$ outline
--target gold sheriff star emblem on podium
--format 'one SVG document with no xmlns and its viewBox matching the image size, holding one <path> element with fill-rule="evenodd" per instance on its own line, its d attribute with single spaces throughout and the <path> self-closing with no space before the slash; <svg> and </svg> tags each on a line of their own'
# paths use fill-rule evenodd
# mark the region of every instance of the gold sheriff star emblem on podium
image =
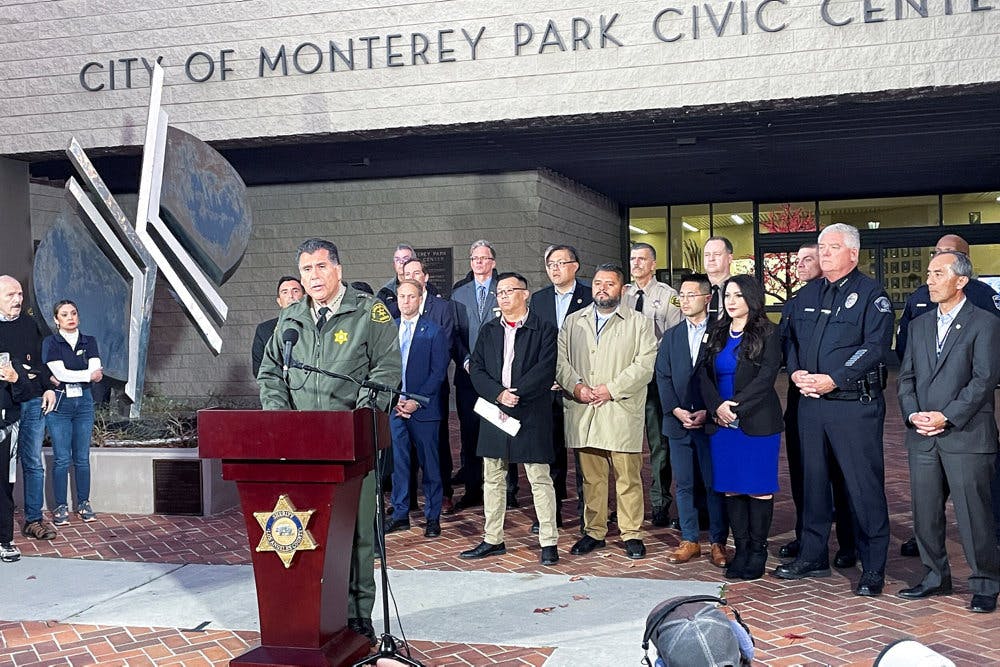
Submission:
<svg viewBox="0 0 1000 667">
<path fill-rule="evenodd" d="M 255 517 L 264 533 L 256 549 L 257 552 L 275 551 L 287 569 L 289 568 L 296 552 L 302 550 L 314 550 L 318 546 L 306 527 L 315 510 L 297 511 L 286 494 L 281 494 L 272 511 L 254 512 Z"/>
</svg>

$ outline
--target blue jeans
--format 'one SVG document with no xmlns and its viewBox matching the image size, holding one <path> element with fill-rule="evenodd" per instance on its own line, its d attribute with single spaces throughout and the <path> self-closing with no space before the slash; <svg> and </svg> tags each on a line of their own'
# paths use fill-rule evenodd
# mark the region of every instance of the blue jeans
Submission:
<svg viewBox="0 0 1000 667">
<path fill-rule="evenodd" d="M 713 473 L 709 437 L 702 431 L 691 431 L 686 439 L 670 438 L 669 443 L 671 465 L 675 487 L 675 499 L 683 540 L 697 543 L 699 539 L 699 523 L 698 512 L 695 506 L 695 465 L 697 465 L 705 486 L 706 504 L 709 517 L 709 533 L 712 544 L 725 544 L 728 536 L 728 527 L 725 513 L 723 495 L 713 490 Z"/>
<path fill-rule="evenodd" d="M 18 454 L 21 464 L 23 480 L 25 523 L 42 520 L 42 507 L 44 500 L 44 467 L 41 454 L 45 428 L 45 422 L 41 410 L 42 401 L 40 396 L 20 404 L 21 410 L 18 440 Z"/>
<path fill-rule="evenodd" d="M 81 502 L 89 500 L 90 490 L 90 477 L 89 454 L 94 422 L 94 407 L 90 387 L 83 388 L 83 396 L 71 398 L 57 392 L 57 396 L 61 396 L 57 409 L 48 414 L 45 419 L 49 430 L 53 452 L 53 490 L 56 505 L 67 505 L 67 493 L 69 470 L 71 463 L 75 469 L 76 495 L 77 508 Z"/>
</svg>

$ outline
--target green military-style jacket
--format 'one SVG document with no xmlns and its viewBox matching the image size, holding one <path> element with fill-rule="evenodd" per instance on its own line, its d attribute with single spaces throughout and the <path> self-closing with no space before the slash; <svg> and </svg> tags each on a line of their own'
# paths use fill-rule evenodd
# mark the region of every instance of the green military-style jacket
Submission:
<svg viewBox="0 0 1000 667">
<path fill-rule="evenodd" d="M 287 383 L 282 370 L 282 334 L 291 327 L 299 332 L 299 338 L 293 349 L 293 358 L 303 363 L 360 379 L 366 379 L 397 388 L 401 380 L 401 360 L 396 326 L 385 305 L 373 297 L 344 284 L 340 288 L 346 290 L 338 310 L 329 317 L 321 332 L 317 331 L 307 298 L 284 309 L 266 349 L 258 375 L 261 404 L 264 409 L 327 410 L 351 410 L 368 406 L 368 391 L 350 382 L 296 369 L 289 369 Z M 381 394 L 378 406 L 387 411 L 391 396 Z"/>
</svg>

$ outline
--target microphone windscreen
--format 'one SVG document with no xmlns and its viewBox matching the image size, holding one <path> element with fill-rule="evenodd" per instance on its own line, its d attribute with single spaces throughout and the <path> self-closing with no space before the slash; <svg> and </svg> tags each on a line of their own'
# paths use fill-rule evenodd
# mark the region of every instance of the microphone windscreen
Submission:
<svg viewBox="0 0 1000 667">
<path fill-rule="evenodd" d="M 290 343 L 293 345 L 298 341 L 299 337 L 299 333 L 296 329 L 291 328 L 284 330 L 282 336 L 282 343 Z"/>
</svg>

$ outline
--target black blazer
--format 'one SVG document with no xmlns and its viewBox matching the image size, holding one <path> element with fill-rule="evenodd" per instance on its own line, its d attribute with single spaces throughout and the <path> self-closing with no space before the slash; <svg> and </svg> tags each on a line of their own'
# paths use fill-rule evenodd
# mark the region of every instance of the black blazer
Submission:
<svg viewBox="0 0 1000 667">
<path fill-rule="evenodd" d="M 553 286 L 549 285 L 533 293 L 530 302 L 530 309 L 540 316 L 542 320 L 550 323 L 558 328 L 555 306 L 555 291 Z M 577 279 L 575 287 L 566 316 L 592 304 L 592 289 L 589 283 Z"/>
<path fill-rule="evenodd" d="M 782 363 L 781 339 L 777 328 L 768 322 L 769 331 L 760 359 L 749 362 L 739 355 L 735 378 L 735 394 L 731 400 L 739 404 L 733 410 L 739 419 L 739 428 L 748 435 L 761 436 L 779 433 L 784 429 L 782 409 L 774 384 Z M 710 418 L 705 427 L 706 433 L 714 433 L 719 427 L 711 419 L 723 401 L 719 394 L 715 369 L 715 354 L 708 354 L 707 345 L 703 344 L 699 354 L 698 371 L 700 387 Z"/>
</svg>

